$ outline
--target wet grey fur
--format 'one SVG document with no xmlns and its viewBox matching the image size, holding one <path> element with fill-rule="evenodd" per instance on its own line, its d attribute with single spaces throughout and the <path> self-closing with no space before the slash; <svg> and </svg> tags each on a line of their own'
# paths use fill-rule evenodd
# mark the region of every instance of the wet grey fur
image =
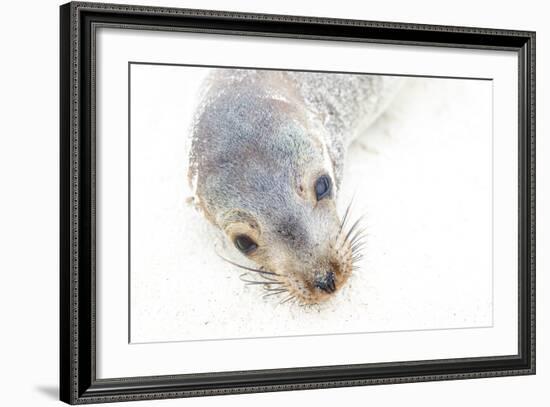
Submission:
<svg viewBox="0 0 550 407">
<path fill-rule="evenodd" d="M 232 222 L 253 222 L 262 232 L 262 247 L 269 247 L 269 253 L 263 253 L 264 258 L 292 275 L 292 269 L 315 270 L 326 269 L 326 257 L 338 236 L 339 221 L 334 203 L 341 182 L 345 153 L 350 142 L 376 119 L 393 97 L 400 85 L 400 79 L 386 76 L 249 70 L 219 69 L 212 72 L 206 80 L 193 124 L 190 153 L 189 178 L 195 194 L 195 203 L 207 218 L 222 230 Z M 312 197 L 315 181 L 321 175 L 329 175 L 334 182 L 330 201 L 319 206 Z"/>
<path fill-rule="evenodd" d="M 402 78 L 377 75 L 361 75 L 253 70 L 219 69 L 210 73 L 204 84 L 200 102 L 193 123 L 190 154 L 189 179 L 199 199 L 205 199 L 204 204 L 208 207 L 216 206 L 225 201 L 225 207 L 232 208 L 243 206 L 248 209 L 259 209 L 257 205 L 264 205 L 267 199 L 276 206 L 284 205 L 283 192 L 291 186 L 290 177 L 299 175 L 302 162 L 315 161 L 322 163 L 326 160 L 323 154 L 311 141 L 312 135 L 305 131 L 304 126 L 291 119 L 270 101 L 279 101 L 294 104 L 292 108 L 305 114 L 310 129 L 327 149 L 337 188 L 341 183 L 346 150 L 350 143 L 373 122 L 387 106 L 401 85 Z"/>
</svg>

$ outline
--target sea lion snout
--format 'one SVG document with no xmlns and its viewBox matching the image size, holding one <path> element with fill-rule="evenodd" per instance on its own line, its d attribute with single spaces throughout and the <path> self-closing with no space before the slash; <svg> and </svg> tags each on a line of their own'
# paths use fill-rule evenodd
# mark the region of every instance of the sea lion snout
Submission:
<svg viewBox="0 0 550 407">
<path fill-rule="evenodd" d="M 249 259 L 259 266 L 261 271 L 270 273 L 265 280 L 266 275 L 259 273 L 258 277 L 264 278 L 266 287 L 276 293 L 284 294 L 302 304 L 316 304 L 329 300 L 343 287 L 352 273 L 354 255 L 347 230 L 342 227 L 343 223 L 338 216 L 334 202 L 325 199 L 321 204 L 312 207 L 312 203 L 296 198 L 290 202 L 290 197 L 285 205 L 280 207 L 281 215 L 293 208 L 302 210 L 299 219 L 290 215 L 289 219 L 294 219 L 294 223 L 274 221 L 272 211 L 269 217 L 259 213 L 256 218 L 259 233 L 256 234 L 257 248 L 252 252 L 245 252 L 236 244 L 237 249 Z M 248 233 L 255 233 L 251 229 Z"/>
<path fill-rule="evenodd" d="M 332 293 L 336 290 L 335 277 L 334 272 L 330 271 L 327 273 L 325 273 L 318 276 L 315 281 L 315 286 L 320 289 L 328 293 Z"/>
<path fill-rule="evenodd" d="M 240 254 L 255 264 L 256 268 L 245 266 L 245 270 L 256 272 L 255 279 L 248 283 L 263 284 L 268 291 L 268 295 L 282 294 L 303 304 L 316 304 L 329 300 L 342 288 L 352 273 L 354 253 L 352 247 L 352 238 L 344 224 L 347 217 L 339 218 L 333 196 L 326 195 L 318 201 L 315 194 L 317 182 L 301 183 L 309 186 L 310 193 L 307 198 L 292 192 L 290 188 L 281 188 L 268 194 L 263 194 L 264 207 L 261 211 L 249 209 L 232 209 L 225 212 L 218 222 L 226 236 Z M 277 204 L 267 205 L 267 202 L 277 202 Z M 319 179 L 313 175 L 312 180 Z M 254 198 L 255 203 L 261 200 Z"/>
</svg>

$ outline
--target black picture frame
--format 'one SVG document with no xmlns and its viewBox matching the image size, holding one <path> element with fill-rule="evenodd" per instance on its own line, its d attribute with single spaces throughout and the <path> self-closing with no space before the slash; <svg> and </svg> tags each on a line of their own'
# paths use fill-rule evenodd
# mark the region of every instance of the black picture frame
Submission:
<svg viewBox="0 0 550 407">
<path fill-rule="evenodd" d="M 534 374 L 535 370 L 535 32 L 320 18 L 106 4 L 71 2 L 60 7 L 60 255 L 60 399 L 67 403 L 76 404 L 304 389 Z M 112 25 L 129 29 L 170 30 L 260 36 L 351 41 L 493 50 L 513 50 L 519 55 L 519 157 L 518 180 L 519 223 L 518 236 L 519 260 L 518 264 L 519 350 L 518 355 L 390 363 L 362 364 L 249 371 L 106 379 L 96 379 L 95 305 L 95 201 L 94 86 L 95 82 L 93 38 L 95 27 L 101 25 Z"/>
</svg>

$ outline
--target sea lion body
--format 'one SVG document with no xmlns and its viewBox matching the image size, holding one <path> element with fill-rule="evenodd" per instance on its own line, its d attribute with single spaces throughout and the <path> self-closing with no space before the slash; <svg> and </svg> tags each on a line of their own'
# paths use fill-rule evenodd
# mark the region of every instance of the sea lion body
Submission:
<svg viewBox="0 0 550 407">
<path fill-rule="evenodd" d="M 308 304 L 324 301 L 340 288 L 350 276 L 358 254 L 360 237 L 355 224 L 348 231 L 345 224 L 347 216 L 339 217 L 336 208 L 336 197 L 341 184 L 346 150 L 352 140 L 372 123 L 388 105 L 400 86 L 401 79 L 389 76 L 264 70 L 216 69 L 206 79 L 193 123 L 189 163 L 189 180 L 192 186 L 196 205 L 206 218 L 223 232 L 245 256 L 258 265 L 258 275 L 265 278 L 265 288 L 276 294 L 288 294 L 287 298 Z"/>
</svg>

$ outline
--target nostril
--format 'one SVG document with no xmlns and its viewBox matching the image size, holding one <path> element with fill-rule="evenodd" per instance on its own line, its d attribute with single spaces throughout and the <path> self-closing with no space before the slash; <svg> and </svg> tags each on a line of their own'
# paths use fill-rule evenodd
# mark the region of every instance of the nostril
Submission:
<svg viewBox="0 0 550 407">
<path fill-rule="evenodd" d="M 334 292 L 336 288 L 335 281 L 335 276 L 333 272 L 332 272 L 327 273 L 326 281 L 327 279 L 327 284 L 332 292 Z"/>
<path fill-rule="evenodd" d="M 335 276 L 333 272 L 328 272 L 323 276 L 317 279 L 315 285 L 315 286 L 324 291 L 328 293 L 333 293 L 336 289 L 335 280 Z"/>
</svg>

